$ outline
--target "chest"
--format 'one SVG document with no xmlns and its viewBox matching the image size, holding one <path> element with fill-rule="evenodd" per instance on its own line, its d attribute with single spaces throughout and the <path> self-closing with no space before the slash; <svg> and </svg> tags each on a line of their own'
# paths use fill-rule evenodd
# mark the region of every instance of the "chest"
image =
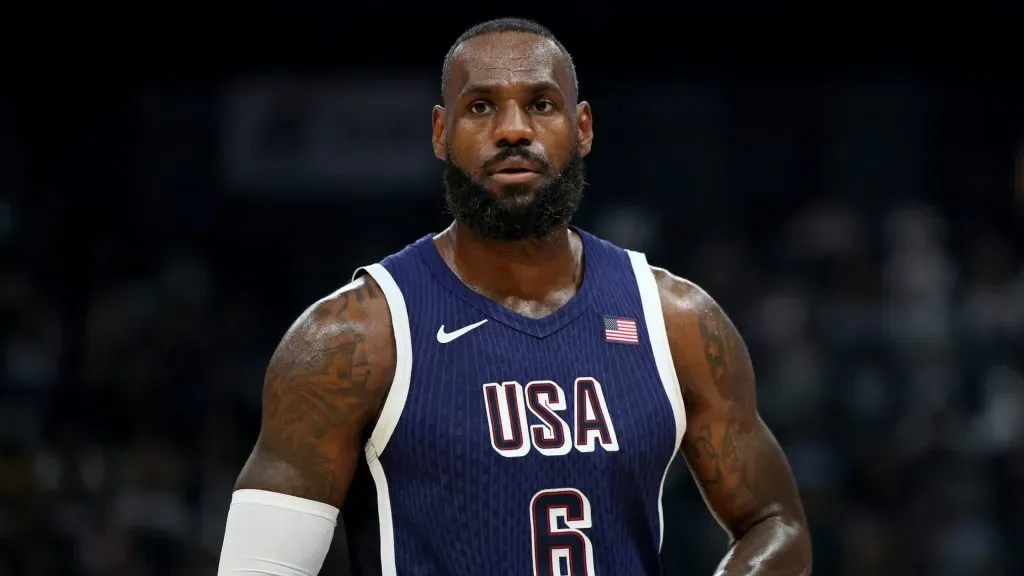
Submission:
<svg viewBox="0 0 1024 576">
<path fill-rule="evenodd" d="M 402 451 L 404 462 L 418 462 L 426 475 L 438 470 L 437 461 L 459 460 L 459 466 L 500 467 L 511 473 L 525 469 L 592 469 L 625 471 L 645 467 L 645 454 L 662 456 L 675 435 L 673 414 L 650 349 L 637 325 L 622 321 L 610 329 L 607 317 L 589 311 L 551 335 L 540 339 L 507 327 L 496 320 L 461 316 L 433 330 L 418 329 L 413 341 L 413 365 L 409 391 L 397 434 L 407 440 L 388 450 Z"/>
</svg>

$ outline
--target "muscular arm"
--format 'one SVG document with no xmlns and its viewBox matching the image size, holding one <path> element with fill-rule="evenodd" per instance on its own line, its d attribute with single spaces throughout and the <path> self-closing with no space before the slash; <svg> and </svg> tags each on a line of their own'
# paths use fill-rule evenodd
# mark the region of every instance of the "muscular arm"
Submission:
<svg viewBox="0 0 1024 576">
<path fill-rule="evenodd" d="M 310 307 L 286 333 L 270 361 L 264 383 L 261 431 L 254 448 L 236 483 L 235 489 L 256 489 L 285 494 L 329 504 L 340 509 L 360 456 L 363 431 L 378 414 L 394 375 L 395 349 L 387 303 L 380 289 L 370 277 L 364 276 Z"/>
<path fill-rule="evenodd" d="M 654 269 L 662 296 L 663 311 L 674 362 L 682 387 L 688 422 L 682 449 L 692 473 L 710 509 L 731 537 L 732 543 L 716 574 L 720 576 L 803 576 L 811 573 L 810 536 L 797 488 L 784 453 L 757 413 L 754 374 L 746 347 L 735 327 L 716 303 L 698 287 L 663 270 Z"/>
</svg>

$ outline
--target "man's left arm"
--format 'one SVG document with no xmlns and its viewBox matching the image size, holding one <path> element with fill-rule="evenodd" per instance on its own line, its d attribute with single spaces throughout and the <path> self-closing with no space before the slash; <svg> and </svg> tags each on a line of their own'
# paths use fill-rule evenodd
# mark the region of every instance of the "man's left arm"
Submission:
<svg viewBox="0 0 1024 576">
<path fill-rule="evenodd" d="M 682 447 L 689 467 L 710 509 L 731 537 L 732 543 L 716 574 L 720 576 L 803 576 L 811 573 L 812 559 L 809 531 L 797 487 L 786 457 L 772 434 L 761 420 L 757 412 L 754 374 L 746 346 L 735 327 L 715 301 L 696 285 L 655 267 L 672 355 L 682 390 L 687 417 L 687 428 Z"/>
</svg>

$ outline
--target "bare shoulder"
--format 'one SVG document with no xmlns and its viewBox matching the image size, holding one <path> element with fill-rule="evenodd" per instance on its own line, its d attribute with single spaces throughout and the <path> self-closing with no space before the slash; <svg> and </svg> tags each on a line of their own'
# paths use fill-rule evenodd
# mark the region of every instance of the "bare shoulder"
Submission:
<svg viewBox="0 0 1024 576">
<path fill-rule="evenodd" d="M 701 323 L 716 323 L 726 319 L 724 313 L 711 296 L 693 282 L 672 273 L 665 269 L 651 266 L 658 287 L 667 331 L 674 351 L 681 347 L 701 347 Z"/>
<path fill-rule="evenodd" d="M 364 275 L 309 307 L 288 330 L 275 351 L 269 364 L 264 385 L 264 420 L 285 415 L 288 407 L 278 402 L 283 398 L 298 394 L 303 398 L 316 397 L 335 406 L 334 420 L 369 420 L 375 415 L 393 377 L 396 354 L 390 312 L 382 291 L 371 277 Z M 327 420 L 318 420 L 315 414 L 304 414 L 304 421 L 321 425 L 330 424 Z"/>
<path fill-rule="evenodd" d="M 238 480 L 236 488 L 255 488 L 280 492 L 317 500 L 340 506 L 361 450 L 362 433 L 374 421 L 382 406 L 394 376 L 396 355 L 390 312 L 382 290 L 371 277 L 365 275 L 308 307 L 286 332 L 270 360 L 264 381 L 261 432 L 253 453 Z"/>
<path fill-rule="evenodd" d="M 663 268 L 650 266 L 659 289 L 664 314 L 674 320 L 688 320 L 695 319 L 698 312 L 701 308 L 713 303 L 709 295 L 694 283 Z"/>
<path fill-rule="evenodd" d="M 713 388 L 716 394 L 735 401 L 752 393 L 753 372 L 745 344 L 734 324 L 720 305 L 709 294 L 696 284 L 662 268 L 651 267 L 659 289 L 667 333 L 673 358 L 684 388 L 684 397 L 691 402 L 699 402 L 700 388 Z"/>
</svg>

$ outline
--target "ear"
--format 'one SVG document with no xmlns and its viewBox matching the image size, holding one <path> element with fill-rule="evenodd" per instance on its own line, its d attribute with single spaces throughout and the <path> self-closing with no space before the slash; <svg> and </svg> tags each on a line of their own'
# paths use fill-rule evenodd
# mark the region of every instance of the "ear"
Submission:
<svg viewBox="0 0 1024 576">
<path fill-rule="evenodd" d="M 592 113 L 591 108 L 588 102 L 584 101 L 578 104 L 576 110 L 578 138 L 580 155 L 585 157 L 589 154 L 592 148 L 593 138 Z"/>
<path fill-rule="evenodd" d="M 434 105 L 432 112 L 432 146 L 436 157 L 441 160 L 447 160 L 447 145 L 446 118 L 447 116 L 445 108 L 439 105 Z"/>
</svg>

